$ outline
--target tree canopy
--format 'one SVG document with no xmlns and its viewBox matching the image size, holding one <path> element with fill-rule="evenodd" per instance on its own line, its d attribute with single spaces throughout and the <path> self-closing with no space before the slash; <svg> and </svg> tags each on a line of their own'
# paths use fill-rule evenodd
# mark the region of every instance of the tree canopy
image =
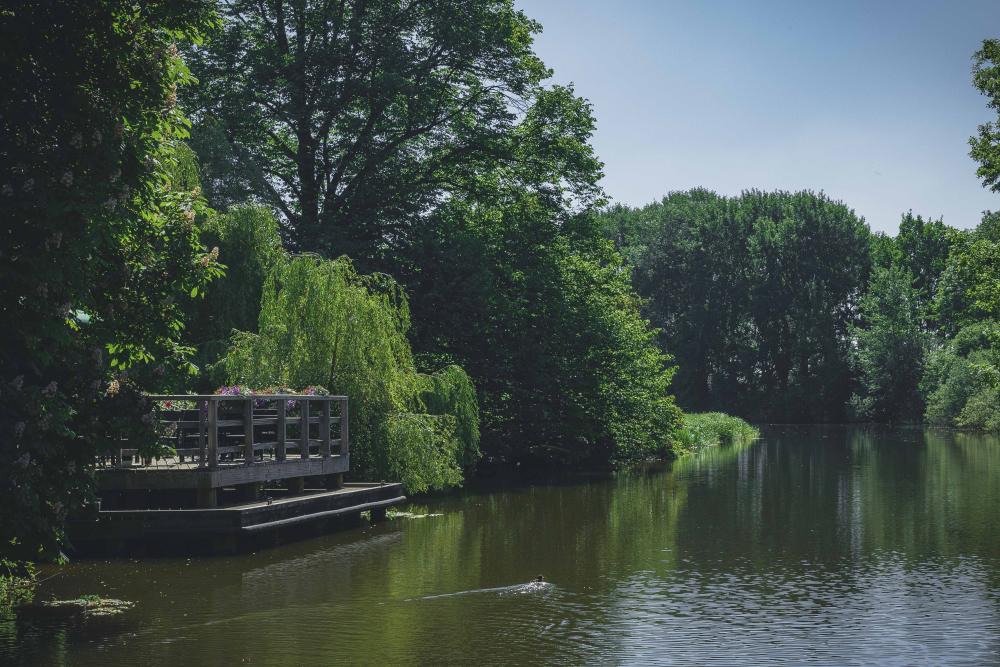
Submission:
<svg viewBox="0 0 1000 667">
<path fill-rule="evenodd" d="M 676 356 L 679 368 L 675 387 L 681 407 L 696 411 L 727 410 L 756 419 L 802 421 L 841 419 L 851 388 L 847 339 L 870 268 L 869 232 L 861 219 L 845 206 L 820 194 L 748 191 L 738 198 L 727 198 L 703 189 L 669 194 L 663 200 L 637 210 L 616 206 L 603 215 L 605 230 L 632 263 L 635 288 L 648 300 L 645 311 L 652 323 L 662 329 L 662 345 Z"/>
<path fill-rule="evenodd" d="M 140 378 L 149 390 L 163 385 L 173 373 L 185 373 L 189 348 L 183 342 L 183 302 L 219 274 L 215 258 L 200 245 L 194 220 L 202 203 L 198 192 L 185 189 L 177 173 L 179 143 L 186 135 L 186 122 L 176 103 L 178 87 L 193 82 L 174 44 L 178 39 L 195 40 L 215 21 L 212 3 L 198 1 L 129 3 L 112 0 L 88 2 L 22 2 L 0 11 L 0 77 L 9 93 L 0 102 L 4 130 L 0 135 L 0 188 L 4 219 L 0 255 L 0 310 L 4 323 L 0 336 L 0 482 L 5 500 L 0 523 L 4 551 L 23 558 L 52 557 L 60 552 L 64 517 L 91 498 L 90 470 L 96 452 L 118 428 L 141 428 L 149 408 L 131 382 Z"/>
<path fill-rule="evenodd" d="M 245 194 L 273 206 L 282 214 L 293 248 L 350 255 L 362 261 L 379 255 L 384 245 L 392 245 L 447 194 L 471 186 L 467 174 L 523 159 L 514 127 L 540 99 L 552 94 L 540 85 L 549 72 L 532 52 L 532 35 L 540 29 L 508 0 L 404 2 L 397 0 L 287 3 L 281 0 L 271 3 L 236 1 L 223 6 L 223 30 L 212 41 L 189 51 L 191 65 L 202 84 L 185 98 L 201 129 L 222 137 L 202 144 L 224 149 L 200 155 L 210 171 L 241 184 Z M 545 134 L 531 134 L 530 141 L 546 142 Z"/>
</svg>

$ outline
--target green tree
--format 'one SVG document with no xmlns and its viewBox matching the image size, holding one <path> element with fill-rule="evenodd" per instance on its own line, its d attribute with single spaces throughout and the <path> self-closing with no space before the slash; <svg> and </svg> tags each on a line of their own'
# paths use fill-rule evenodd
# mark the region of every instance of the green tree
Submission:
<svg viewBox="0 0 1000 667">
<path fill-rule="evenodd" d="M 202 85 L 188 99 L 199 121 L 224 134 L 229 150 L 201 155 L 203 162 L 213 171 L 216 157 L 240 166 L 226 171 L 244 182 L 247 189 L 282 213 L 294 248 L 352 255 L 364 263 L 409 231 L 426 211 L 477 169 L 516 160 L 518 148 L 511 140 L 519 116 L 546 92 L 539 83 L 549 72 L 531 50 L 532 36 L 540 27 L 514 8 L 511 0 L 456 2 L 449 0 L 404 3 L 394 0 L 327 2 L 262 3 L 239 0 L 224 5 L 224 31 L 205 48 L 192 49 L 192 66 Z"/>
<path fill-rule="evenodd" d="M 223 214 L 209 213 L 201 226 L 201 240 L 206 247 L 217 249 L 219 261 L 226 265 L 226 275 L 213 283 L 202 299 L 191 300 L 188 309 L 187 340 L 197 348 L 196 361 L 202 371 L 199 382 L 203 390 L 210 391 L 225 381 L 224 369 L 218 364 L 225 356 L 233 330 L 256 333 L 264 284 L 268 276 L 284 257 L 277 220 L 268 208 L 258 205 L 236 205 Z"/>
<path fill-rule="evenodd" d="M 910 273 L 898 268 L 879 268 L 874 270 L 860 305 L 860 322 L 851 328 L 854 345 L 851 351 L 851 358 L 857 373 L 860 389 L 851 399 L 853 416 L 859 419 L 889 422 L 920 420 L 923 413 L 923 406 L 918 387 L 922 375 L 924 358 L 928 348 L 927 336 L 921 326 L 921 298 Z"/>
<path fill-rule="evenodd" d="M 921 390 L 926 399 L 925 421 L 934 425 L 991 430 L 1000 430 L 1000 326 L 996 321 L 986 320 L 963 327 L 946 345 L 930 354 L 926 365 L 927 369 L 921 382 Z"/>
<path fill-rule="evenodd" d="M 225 363 L 231 381 L 256 387 L 287 386 L 299 389 L 311 385 L 321 385 L 350 399 L 352 473 L 365 478 L 400 479 L 412 493 L 443 488 L 461 483 L 463 466 L 478 459 L 478 411 L 471 383 L 464 371 L 454 366 L 430 377 L 417 373 L 408 340 L 409 312 L 405 296 L 391 279 L 383 275 L 359 276 L 348 259 L 324 260 L 310 255 L 279 262 L 269 275 L 264 286 L 257 333 L 237 332 Z"/>
<path fill-rule="evenodd" d="M 419 269 L 408 275 L 414 313 L 414 343 L 425 363 L 458 362 L 476 379 L 482 412 L 485 454 L 493 459 L 536 466 L 545 462 L 602 464 L 611 459 L 635 459 L 666 451 L 672 442 L 680 415 L 670 395 L 671 363 L 655 344 L 655 333 L 639 315 L 639 302 L 630 287 L 626 268 L 609 243 L 600 238 L 592 215 L 583 214 L 566 218 L 561 225 L 552 224 L 552 212 L 541 198 L 523 193 L 516 199 L 504 199 L 491 206 L 455 200 L 438 210 L 413 262 Z"/>
<path fill-rule="evenodd" d="M 976 174 L 985 186 L 996 192 L 1000 192 L 1000 128 L 996 121 L 988 121 L 978 126 L 978 135 L 969 139 L 970 155 L 979 165 Z M 973 55 L 973 84 L 988 100 L 988 107 L 1000 115 L 1000 40 L 992 38 L 984 40 L 980 49 Z"/>
<path fill-rule="evenodd" d="M 0 79 L 10 92 L 0 102 L 0 195 L 3 199 L 4 231 L 0 246 L 0 312 L 5 325 L 0 332 L 0 487 L 5 500 L 0 516 L 1 549 L 19 558 L 54 557 L 65 542 L 62 528 L 66 515 L 89 500 L 94 453 L 119 424 L 139 425 L 149 407 L 120 375 L 141 378 L 154 388 L 170 383 L 171 367 L 182 371 L 189 349 L 181 344 L 182 302 L 219 272 L 211 256 L 199 246 L 194 220 L 201 204 L 197 191 L 187 190 L 177 168 L 186 123 L 176 105 L 176 88 L 192 80 L 173 44 L 178 39 L 195 39 L 214 21 L 211 5 L 200 1 L 130 3 L 114 1 L 58 2 L 41 0 L 10 5 L 0 13 Z"/>
<path fill-rule="evenodd" d="M 671 194 L 659 202 L 630 213 L 618 208 L 605 215 L 606 234 L 626 244 L 621 248 L 633 264 L 634 285 L 648 302 L 645 311 L 652 323 L 663 330 L 662 343 L 677 356 L 679 368 L 675 389 L 681 406 L 692 411 L 730 410 L 751 418 L 802 421 L 840 419 L 851 387 L 846 340 L 871 263 L 870 235 L 865 225 L 846 206 L 810 192 L 791 193 L 750 191 L 732 200 L 702 189 Z"/>
<path fill-rule="evenodd" d="M 914 216 L 911 210 L 902 216 L 895 242 L 901 253 L 901 267 L 913 276 L 913 286 L 916 290 L 923 309 L 927 309 L 932 301 L 942 274 L 946 268 L 950 250 L 955 238 L 956 231 L 944 224 L 943 220 L 925 220 L 919 215 Z"/>
<path fill-rule="evenodd" d="M 295 5 L 237 2 L 227 6 L 224 34 L 206 49 L 195 49 L 193 67 L 205 86 L 193 98 L 201 125 L 230 143 L 224 156 L 236 190 L 251 192 L 280 211 L 294 247 L 329 254 L 349 253 L 362 270 L 392 273 L 405 287 L 414 311 L 413 341 L 420 365 L 430 369 L 457 362 L 473 376 L 482 408 L 484 450 L 493 458 L 603 461 L 642 455 L 669 446 L 678 413 L 669 395 L 670 365 L 652 343 L 653 333 L 639 315 L 626 272 L 586 210 L 600 198 L 600 165 L 590 144 L 594 123 L 591 107 L 568 87 L 544 85 L 548 71 L 530 49 L 537 26 L 506 0 L 484 2 L 346 2 L 334 8 L 314 1 Z M 254 182 L 258 171 L 267 183 Z"/>
</svg>

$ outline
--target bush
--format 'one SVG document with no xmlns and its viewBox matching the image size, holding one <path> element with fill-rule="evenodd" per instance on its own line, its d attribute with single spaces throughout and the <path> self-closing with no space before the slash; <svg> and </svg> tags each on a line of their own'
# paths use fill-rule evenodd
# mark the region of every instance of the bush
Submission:
<svg viewBox="0 0 1000 667">
<path fill-rule="evenodd" d="M 921 383 L 921 390 L 926 398 L 925 420 L 931 425 L 990 430 L 1000 430 L 1000 325 L 990 320 L 964 327 L 945 347 L 928 355 L 925 373 Z"/>
<path fill-rule="evenodd" d="M 279 262 L 264 283 L 257 333 L 237 332 L 224 363 L 230 382 L 256 387 L 321 385 L 350 398 L 350 410 L 352 467 L 355 473 L 372 479 L 400 479 L 412 493 L 460 484 L 463 466 L 472 465 L 478 457 L 478 408 L 471 382 L 463 370 L 455 365 L 429 376 L 417 372 L 406 333 L 410 319 L 406 300 L 399 287 L 386 275 L 359 275 L 347 258 L 330 261 L 307 255 Z"/>
<path fill-rule="evenodd" d="M 693 452 L 706 447 L 724 445 L 746 445 L 759 437 L 760 431 L 742 419 L 719 412 L 684 414 L 674 449 L 675 454 L 679 455 Z"/>
</svg>

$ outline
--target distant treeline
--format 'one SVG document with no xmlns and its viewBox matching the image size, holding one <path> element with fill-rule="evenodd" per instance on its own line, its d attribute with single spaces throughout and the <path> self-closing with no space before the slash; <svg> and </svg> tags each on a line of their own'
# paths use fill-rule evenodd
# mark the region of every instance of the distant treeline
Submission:
<svg viewBox="0 0 1000 667">
<path fill-rule="evenodd" d="M 633 266 L 633 285 L 646 300 L 643 313 L 661 330 L 660 343 L 675 356 L 678 366 L 674 386 L 680 407 L 693 411 L 726 410 L 754 420 L 794 422 L 868 420 L 1000 429 L 1000 215 L 987 213 L 976 229 L 965 231 L 910 213 L 903 215 L 897 236 L 873 234 L 852 209 L 821 194 L 748 191 L 734 198 L 698 189 L 669 194 L 660 201 L 641 208 L 613 207 L 602 216 L 606 232 Z"/>
</svg>

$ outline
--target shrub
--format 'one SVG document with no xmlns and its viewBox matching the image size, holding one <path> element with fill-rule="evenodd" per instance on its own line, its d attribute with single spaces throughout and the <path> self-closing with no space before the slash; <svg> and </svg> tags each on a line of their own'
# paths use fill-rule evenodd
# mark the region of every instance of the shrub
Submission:
<svg viewBox="0 0 1000 667">
<path fill-rule="evenodd" d="M 253 386 L 293 386 L 322 385 L 350 398 L 352 466 L 356 474 L 378 479 L 400 479 L 412 493 L 460 484 L 463 466 L 471 465 L 478 457 L 478 410 L 471 382 L 462 369 L 452 366 L 430 376 L 417 373 L 406 333 L 409 323 L 408 305 L 401 290 L 387 275 L 358 275 L 349 259 L 325 260 L 309 255 L 278 262 L 264 284 L 257 333 L 237 332 L 224 364 L 231 383 Z"/>
<path fill-rule="evenodd" d="M 677 455 L 689 453 L 705 447 L 724 445 L 745 445 L 759 437 L 759 430 L 742 419 L 719 412 L 684 414 L 682 420 L 682 428 L 679 430 L 674 450 Z"/>
</svg>

